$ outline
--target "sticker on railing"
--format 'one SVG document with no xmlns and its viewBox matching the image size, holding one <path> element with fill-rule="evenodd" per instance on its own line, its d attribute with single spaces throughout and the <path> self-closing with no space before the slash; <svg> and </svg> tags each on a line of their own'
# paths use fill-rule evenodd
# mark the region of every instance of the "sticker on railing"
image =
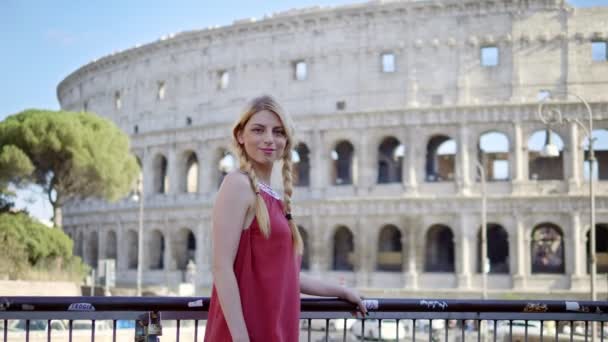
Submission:
<svg viewBox="0 0 608 342">
<path fill-rule="evenodd" d="M 27 311 L 32 311 L 34 310 L 34 306 L 29 304 L 22 304 L 21 307 L 22 310 Z"/>
<path fill-rule="evenodd" d="M 5 298 L 4 297 L 0 303 L 0 311 L 4 311 L 8 309 L 10 306 L 11 305 L 8 299 Z"/>
<path fill-rule="evenodd" d="M 546 304 L 540 303 L 527 303 L 524 309 L 522 310 L 525 312 L 539 313 L 546 312 L 548 311 L 548 307 Z"/>
<path fill-rule="evenodd" d="M 188 307 L 203 307 L 204 305 L 203 300 L 201 299 L 198 300 L 190 302 L 188 302 Z"/>
<path fill-rule="evenodd" d="M 368 311 L 369 310 L 377 310 L 379 306 L 379 304 L 378 300 L 362 300 L 362 302 Z"/>
<path fill-rule="evenodd" d="M 580 311 L 580 306 L 578 302 L 565 302 L 567 312 L 568 311 Z"/>
<path fill-rule="evenodd" d="M 89 303 L 73 303 L 68 307 L 68 311 L 95 311 L 95 309 L 93 305 Z"/>
<path fill-rule="evenodd" d="M 421 300 L 419 304 L 422 306 L 424 306 L 428 309 L 435 309 L 437 308 L 442 310 L 446 310 L 448 307 L 448 303 L 444 301 L 430 300 L 429 301 L 425 300 Z"/>
</svg>

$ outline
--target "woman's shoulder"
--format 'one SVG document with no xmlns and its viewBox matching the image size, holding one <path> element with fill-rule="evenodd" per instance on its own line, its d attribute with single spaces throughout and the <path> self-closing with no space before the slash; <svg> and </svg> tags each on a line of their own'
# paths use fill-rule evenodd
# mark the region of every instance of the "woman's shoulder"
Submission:
<svg viewBox="0 0 608 342">
<path fill-rule="evenodd" d="M 253 200 L 255 195 L 251 187 L 251 183 L 249 177 L 244 173 L 240 171 L 236 170 L 228 173 L 224 178 L 220 187 L 219 192 L 226 192 L 240 196 L 245 195 L 250 195 Z"/>
</svg>

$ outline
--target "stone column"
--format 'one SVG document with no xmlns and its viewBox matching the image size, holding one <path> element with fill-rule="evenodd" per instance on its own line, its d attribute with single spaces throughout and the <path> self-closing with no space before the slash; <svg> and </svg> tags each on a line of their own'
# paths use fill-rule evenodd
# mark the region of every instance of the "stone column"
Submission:
<svg viewBox="0 0 608 342">
<path fill-rule="evenodd" d="M 405 146 L 405 161 L 403 168 L 402 178 L 407 192 L 413 194 L 417 193 L 418 182 L 417 171 L 420 165 L 419 162 L 420 158 L 419 156 L 421 148 L 420 147 L 421 142 L 417 133 L 417 127 L 413 126 L 408 128 L 405 131 L 407 135 L 407 143 Z M 423 141 L 421 145 L 425 145 Z"/>
<path fill-rule="evenodd" d="M 154 165 L 154 156 L 150 153 L 148 149 L 144 149 L 142 156 L 142 160 L 141 160 L 143 167 L 143 180 L 144 194 L 149 195 L 153 194 L 157 191 L 154 187 L 154 178 L 155 174 Z"/>
<path fill-rule="evenodd" d="M 330 260 L 331 248 L 327 248 L 328 246 L 327 241 L 331 241 L 331 236 L 327 240 L 324 235 L 325 231 L 324 227 L 325 225 L 324 220 L 317 215 L 311 215 L 312 223 L 312 227 L 310 227 L 309 241 L 311 250 L 309 254 L 310 256 L 310 272 L 314 275 L 319 275 L 322 271 L 326 271 L 330 269 Z"/>
<path fill-rule="evenodd" d="M 371 274 L 373 271 L 372 267 L 373 261 L 372 249 L 369 242 L 367 235 L 369 224 L 368 220 L 361 216 L 357 221 L 357 226 L 354 232 L 355 252 L 357 256 L 357 265 L 355 265 L 356 279 L 357 287 L 361 288 L 369 286 Z"/>
<path fill-rule="evenodd" d="M 580 212 L 572 212 L 570 216 L 571 222 L 571 237 L 568 242 L 564 241 L 564 247 L 566 251 L 571 250 L 572 258 L 566 258 L 566 261 L 571 263 L 570 267 L 567 268 L 570 274 L 571 282 L 571 289 L 576 290 L 580 290 L 588 285 L 588 280 L 586 277 L 586 266 L 585 268 L 586 260 L 586 248 L 584 232 L 585 231 L 581 225 L 581 221 Z M 566 255 L 571 254 L 566 252 Z"/>
<path fill-rule="evenodd" d="M 408 232 L 407 236 L 403 233 L 401 241 L 403 247 L 407 246 L 407 259 L 404 255 L 405 265 L 405 276 L 404 287 L 408 289 L 418 289 L 418 273 L 416 265 L 416 248 L 417 248 L 415 232 L 416 227 L 413 225 L 409 225 L 407 232 Z"/>
<path fill-rule="evenodd" d="M 581 174 L 583 167 L 583 159 L 581 155 L 582 150 L 579 141 L 579 127 L 574 121 L 569 124 L 569 136 L 570 144 L 569 153 L 564 157 L 569 156 L 566 160 L 565 165 L 565 172 L 564 176 L 568 178 L 568 190 L 570 193 L 578 191 L 584 178 Z"/>
<path fill-rule="evenodd" d="M 202 143 L 199 143 L 196 149 L 199 164 L 198 169 L 198 192 L 201 194 L 207 194 L 213 191 L 212 186 L 212 181 L 214 176 L 214 172 L 213 150 L 209 148 Z"/>
<path fill-rule="evenodd" d="M 356 159 L 352 165 L 353 169 L 353 183 L 356 188 L 356 192 L 358 196 L 363 196 L 368 195 L 370 190 L 374 183 L 374 175 L 376 170 L 375 163 L 375 157 L 374 149 L 377 146 L 369 146 L 369 136 L 364 132 L 362 132 L 358 143 L 355 147 L 355 155 Z"/>
<path fill-rule="evenodd" d="M 197 228 L 196 254 L 197 276 L 196 284 L 206 292 L 211 290 L 213 279 L 211 270 L 212 269 L 211 232 L 211 222 L 210 218 L 201 222 L 200 222 Z"/>
<path fill-rule="evenodd" d="M 168 174 L 169 184 L 167 189 L 165 189 L 167 194 L 176 194 L 180 192 L 180 182 L 181 174 L 180 176 L 181 165 L 177 164 L 182 161 L 180 161 L 177 154 L 178 154 L 175 144 L 171 144 L 171 145 L 168 151 L 167 162 L 168 170 Z"/>
<path fill-rule="evenodd" d="M 515 252 L 512 256 L 515 258 L 514 267 L 512 271 L 513 283 L 513 287 L 519 289 L 524 289 L 526 286 L 526 279 L 529 273 L 528 260 L 527 256 L 529 253 L 529 239 L 526 235 L 525 226 L 524 222 L 519 213 L 513 213 L 514 217 L 516 229 L 515 238 Z"/>
<path fill-rule="evenodd" d="M 468 140 L 469 130 L 466 124 L 461 124 L 459 128 L 459 134 L 457 148 L 457 163 L 456 168 L 457 181 L 459 193 L 465 195 L 470 193 L 471 189 L 471 176 L 470 171 L 472 162 L 469 158 L 470 151 L 469 150 L 469 142 Z"/>
<path fill-rule="evenodd" d="M 471 228 L 471 221 L 469 215 L 465 214 L 461 214 L 459 218 L 459 229 L 458 240 L 454 242 L 455 244 L 455 253 L 457 253 L 454 259 L 456 263 L 455 270 L 457 272 L 458 288 L 463 289 L 471 289 L 471 259 L 471 241 L 476 241 L 474 232 L 475 230 Z"/>
<path fill-rule="evenodd" d="M 313 198 L 317 198 L 321 197 L 323 189 L 329 184 L 328 179 L 328 169 L 326 162 L 329 159 L 328 150 L 323 144 L 321 133 L 317 128 L 312 131 L 312 142 L 310 160 L 310 165 L 311 187 Z"/>
<path fill-rule="evenodd" d="M 521 122 L 517 121 L 513 123 L 513 146 L 511 146 L 512 156 L 510 159 L 510 168 L 512 169 L 511 174 L 513 187 L 512 192 L 516 193 L 521 191 L 520 186 L 527 180 L 526 169 L 527 171 L 526 162 L 526 155 L 527 147 L 524 142 L 523 137 Z"/>
</svg>

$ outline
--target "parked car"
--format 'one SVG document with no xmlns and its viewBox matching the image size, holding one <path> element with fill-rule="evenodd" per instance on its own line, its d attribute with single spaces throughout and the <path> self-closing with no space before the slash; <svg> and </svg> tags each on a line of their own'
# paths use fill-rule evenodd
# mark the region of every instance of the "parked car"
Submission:
<svg viewBox="0 0 608 342">
<path fill-rule="evenodd" d="M 355 335 L 356 337 L 364 339 L 379 339 L 383 341 L 392 341 L 397 340 L 397 336 L 400 339 L 405 337 L 407 333 L 406 322 L 402 321 L 397 322 L 395 319 L 383 319 L 379 330 L 377 319 L 365 319 L 365 327 L 362 326 L 363 322 L 362 320 L 356 320 L 350 329 L 351 333 Z M 362 328 L 364 329 L 362 337 Z"/>
<path fill-rule="evenodd" d="M 92 321 L 90 320 L 76 320 L 72 322 L 72 329 L 77 330 L 87 330 L 91 331 L 92 329 Z M 95 323 L 95 330 L 98 331 L 112 329 L 112 325 L 110 321 L 102 320 L 96 320 Z"/>
<path fill-rule="evenodd" d="M 36 331 L 46 332 L 48 328 L 48 324 L 47 320 L 29 320 L 29 329 L 31 332 Z M 27 325 L 27 320 L 17 320 L 10 323 L 9 329 L 13 331 L 26 331 Z M 64 322 L 60 320 L 51 320 L 51 326 L 52 331 L 61 331 L 68 330 Z"/>
<path fill-rule="evenodd" d="M 515 320 L 511 321 L 498 321 L 496 328 L 496 339 L 499 341 L 519 341 L 519 340 L 523 341 L 526 335 L 526 325 L 527 327 L 527 336 L 530 337 L 536 336 L 540 336 L 541 328 L 541 322 L 536 320 Z M 489 332 L 493 334 L 493 324 L 489 324 Z M 545 335 L 547 335 L 548 331 L 545 331 Z M 510 338 L 512 333 L 513 339 Z"/>
</svg>

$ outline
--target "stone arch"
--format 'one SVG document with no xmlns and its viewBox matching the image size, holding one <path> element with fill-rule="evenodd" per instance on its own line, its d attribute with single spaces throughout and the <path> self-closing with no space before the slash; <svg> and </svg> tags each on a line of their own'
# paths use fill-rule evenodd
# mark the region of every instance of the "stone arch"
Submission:
<svg viewBox="0 0 608 342">
<path fill-rule="evenodd" d="M 109 230 L 106 235 L 106 241 L 105 258 L 109 259 L 113 259 L 116 260 L 117 256 L 117 236 L 115 231 L 113 230 Z"/>
<path fill-rule="evenodd" d="M 84 243 L 83 232 L 80 230 L 79 230 L 76 235 L 77 236 L 75 246 L 75 254 L 80 257 L 84 260 Z"/>
<path fill-rule="evenodd" d="M 592 137 L 595 138 L 594 145 L 593 143 L 595 160 L 592 175 L 594 180 L 608 180 L 608 129 L 597 129 L 592 131 Z M 585 180 L 589 180 L 589 161 L 587 160 L 589 155 L 589 145 L 588 136 L 586 136 L 583 141 L 584 156 L 583 167 L 583 177 Z"/>
<path fill-rule="evenodd" d="M 595 225 L 596 229 L 596 261 L 597 265 L 596 272 L 599 273 L 608 273 L 608 224 L 604 223 L 600 223 Z M 590 273 L 591 267 L 591 244 L 590 235 L 591 231 L 588 228 L 586 235 L 586 257 L 587 272 Z"/>
<path fill-rule="evenodd" d="M 156 229 L 151 232 L 149 236 L 149 245 L 147 249 L 149 254 L 148 255 L 148 265 L 149 269 L 164 269 L 165 265 L 164 263 L 165 247 L 165 238 L 163 234 L 160 230 Z"/>
<path fill-rule="evenodd" d="M 299 143 L 293 151 L 292 155 L 292 159 L 294 163 L 293 172 L 294 180 L 293 184 L 296 186 L 310 186 L 310 151 L 305 143 Z"/>
<path fill-rule="evenodd" d="M 126 234 L 126 242 L 128 247 L 127 250 L 127 269 L 136 269 L 138 266 L 138 252 L 139 246 L 138 235 L 135 230 L 129 230 Z"/>
<path fill-rule="evenodd" d="M 96 269 L 97 267 L 99 255 L 99 237 L 97 232 L 94 231 L 89 234 L 89 237 L 87 243 L 87 254 L 86 261 L 91 267 Z"/>
<path fill-rule="evenodd" d="M 353 184 L 354 174 L 354 147 L 348 140 L 342 140 L 337 143 L 331 153 L 331 156 L 334 161 L 333 176 L 333 185 L 348 185 Z"/>
<path fill-rule="evenodd" d="M 238 161 L 236 157 L 231 152 L 226 149 L 220 149 L 217 154 L 216 161 L 215 166 L 216 164 L 217 170 L 216 176 L 217 182 L 218 189 L 224 178 L 230 171 L 235 170 L 238 166 Z"/>
<path fill-rule="evenodd" d="M 154 159 L 154 163 L 153 168 L 154 172 L 154 176 L 153 181 L 154 179 L 153 188 L 155 193 L 159 193 L 164 194 L 168 192 L 169 188 L 168 165 L 167 160 L 165 156 L 161 154 L 157 154 Z"/>
<path fill-rule="evenodd" d="M 332 269 L 339 271 L 354 271 L 354 238 L 353 234 L 349 228 L 345 226 L 340 226 L 335 230 L 333 238 L 333 256 Z"/>
<path fill-rule="evenodd" d="M 563 156 L 564 144 L 562 139 L 558 134 L 553 131 L 548 135 L 546 130 L 537 130 L 531 134 L 528 140 L 528 157 L 529 179 L 532 180 L 562 180 L 564 177 Z M 548 141 L 546 136 L 551 136 L 550 140 L 552 144 L 556 145 L 559 151 L 559 156 L 553 157 L 543 156 L 542 153 L 544 147 Z"/>
<path fill-rule="evenodd" d="M 389 224 L 382 227 L 378 235 L 378 243 L 376 269 L 379 271 L 401 272 L 403 268 L 403 258 L 402 235 L 401 231 L 395 226 Z"/>
<path fill-rule="evenodd" d="M 456 156 L 456 143 L 454 139 L 446 135 L 439 134 L 430 138 L 427 144 L 425 170 L 425 180 L 428 182 L 453 181 L 454 179 Z"/>
<path fill-rule="evenodd" d="M 531 259 L 531 269 L 532 273 L 565 273 L 565 267 L 563 233 L 560 227 L 552 223 L 541 223 L 534 227 L 531 233 L 530 251 Z"/>
<path fill-rule="evenodd" d="M 490 223 L 487 226 L 487 257 L 489 261 L 489 273 L 509 273 L 509 245 L 508 232 L 500 224 Z M 482 272 L 482 262 L 481 260 L 482 256 L 481 249 L 481 227 L 479 227 L 477 235 L 477 272 Z"/>
<path fill-rule="evenodd" d="M 194 193 L 198 192 L 199 182 L 198 178 L 199 170 L 199 164 L 197 154 L 193 151 L 189 151 L 184 152 L 183 159 L 184 171 L 182 175 L 181 190 L 183 192 L 190 193 Z"/>
<path fill-rule="evenodd" d="M 437 224 L 429 228 L 426 234 L 425 243 L 425 272 L 454 272 L 455 268 L 454 236 L 451 228 L 445 225 Z"/>
<path fill-rule="evenodd" d="M 310 258 L 309 241 L 308 232 L 302 226 L 298 226 L 298 229 L 302 238 L 304 249 L 303 256 L 302 254 L 301 269 L 304 270 L 309 270 L 310 268 Z"/>
<path fill-rule="evenodd" d="M 478 143 L 478 161 L 483 166 L 486 176 L 486 181 L 504 181 L 510 179 L 510 171 L 509 156 L 510 146 L 508 136 L 504 133 L 496 131 L 492 131 L 481 134 Z"/>
<path fill-rule="evenodd" d="M 404 145 L 396 138 L 392 136 L 383 139 L 378 148 L 377 179 L 377 183 L 381 184 L 386 183 L 400 183 L 402 180 L 402 172 L 404 152 Z"/>
<path fill-rule="evenodd" d="M 195 261 L 196 253 L 196 238 L 194 234 L 191 229 L 187 228 L 181 228 L 177 233 L 174 239 L 172 248 L 174 255 L 174 259 L 176 263 L 177 269 L 182 270 L 186 270 L 187 265 L 190 260 Z"/>
</svg>

